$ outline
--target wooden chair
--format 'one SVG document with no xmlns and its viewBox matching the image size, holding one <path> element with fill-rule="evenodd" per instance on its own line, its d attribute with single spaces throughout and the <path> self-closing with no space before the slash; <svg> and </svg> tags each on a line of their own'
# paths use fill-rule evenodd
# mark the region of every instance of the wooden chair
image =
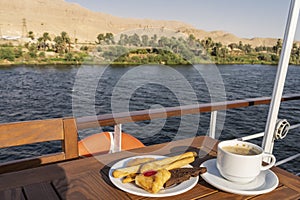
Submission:
<svg viewBox="0 0 300 200">
<path fill-rule="evenodd" d="M 70 159 L 78 158 L 78 138 L 76 124 L 75 119 L 71 118 L 60 118 L 58 119 L 40 120 L 14 123 L 0 124 L 0 148 L 10 147 L 36 143 L 41 142 L 53 141 L 58 140 L 62 141 L 62 152 L 55 153 L 27 159 L 23 159 L 5 163 L 0 163 L 0 173 L 2 173 L 20 170 L 39 166 L 44 164 L 57 162 L 65 160 Z"/>
</svg>

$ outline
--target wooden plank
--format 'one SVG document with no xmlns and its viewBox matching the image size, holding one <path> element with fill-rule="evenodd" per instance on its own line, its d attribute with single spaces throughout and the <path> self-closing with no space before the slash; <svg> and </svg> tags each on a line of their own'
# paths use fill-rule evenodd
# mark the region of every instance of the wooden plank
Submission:
<svg viewBox="0 0 300 200">
<path fill-rule="evenodd" d="M 53 184 L 63 199 L 108 199 L 113 200 L 126 199 L 130 199 L 126 194 L 126 193 L 120 190 L 116 190 L 116 188 L 112 185 L 107 176 L 103 177 L 100 172 L 95 170 L 91 171 L 90 170 L 85 173 L 80 175 L 76 175 L 68 178 L 69 179 L 60 179 L 53 181 Z"/>
<path fill-rule="evenodd" d="M 23 200 L 27 199 L 25 198 L 21 188 L 12 188 L 14 189 L 3 190 L 5 191 L 0 191 L 0 199 L 7 200 Z"/>
<path fill-rule="evenodd" d="M 3 124 L 0 125 L 0 148 L 29 144 L 39 142 L 58 140 L 63 140 L 63 126 L 62 119 L 51 119 L 49 120 L 38 120 L 34 121 L 22 122 Z"/>
<path fill-rule="evenodd" d="M 40 167 L 23 170 L 19 171 L 1 174 L 0 175 L 0 190 L 6 190 L 11 188 L 22 187 L 22 186 L 37 183 L 43 182 L 50 181 L 54 179 L 58 179 L 64 177 L 66 177 L 66 173 L 64 168 L 63 168 L 57 164 L 50 164 L 52 165 L 47 165 Z M 68 163 L 68 164 L 73 165 L 72 163 Z M 88 166 L 85 166 L 85 171 L 87 167 Z"/>
<path fill-rule="evenodd" d="M 25 186 L 24 187 L 24 192 L 27 199 L 33 199 L 52 200 L 60 200 L 60 197 L 58 196 L 50 182 L 44 182 L 40 183 L 37 183 Z"/>
<path fill-rule="evenodd" d="M 300 194 L 300 177 L 286 171 L 282 169 L 277 167 L 273 167 L 272 170 L 273 171 L 275 172 L 279 179 L 279 182 L 292 189 L 299 192 Z"/>
<path fill-rule="evenodd" d="M 76 123 L 74 118 L 63 119 L 64 138 L 62 147 L 64 152 L 65 152 L 65 159 L 71 159 L 76 158 L 79 156 L 78 151 L 78 137 Z"/>
<path fill-rule="evenodd" d="M 219 190 L 218 192 L 206 195 L 206 196 L 201 198 L 201 199 L 206 200 L 224 199 L 232 200 L 230 199 L 236 200 L 234 199 L 239 200 L 245 200 L 252 199 L 257 197 L 257 195 L 239 195 L 222 191 L 223 190 Z M 284 185 L 281 185 L 277 187 L 281 187 Z M 263 196 L 266 194 L 261 195 Z M 211 186 L 211 187 L 215 188 L 212 186 Z M 261 196 L 260 194 L 259 196 Z"/>
<path fill-rule="evenodd" d="M 44 156 L 31 158 L 23 159 L 18 160 L 0 164 L 0 174 L 10 172 L 22 170 L 36 167 L 40 166 L 44 164 L 56 162 L 61 161 L 65 159 L 65 154 L 63 153 L 52 153 L 54 154 L 49 154 Z"/>
<path fill-rule="evenodd" d="M 218 191 L 218 192 L 204 196 L 200 199 L 203 200 L 214 200 L 218 199 L 231 200 L 244 200 L 251 199 L 252 196 L 247 196 L 239 195 L 231 193 L 224 192 L 222 191 Z"/>
<path fill-rule="evenodd" d="M 289 199 L 291 200 L 300 199 L 300 192 L 298 192 L 292 189 L 285 186 L 281 186 L 283 187 L 279 187 L 275 190 L 269 193 L 262 195 L 261 195 L 251 198 L 251 200 L 272 200 L 276 199 L 280 200 L 283 199 L 287 200 Z"/>
<path fill-rule="evenodd" d="M 200 179 L 199 183 L 194 187 L 190 190 L 186 192 L 175 196 L 177 200 L 178 199 L 199 199 L 205 196 L 218 192 L 216 189 L 210 186 Z M 128 194 L 133 200 L 148 199 L 148 198 L 135 195 L 131 194 Z M 174 196 L 169 196 L 171 197 L 164 197 L 163 199 L 166 200 L 174 200 Z M 154 198 L 154 197 L 150 199 L 162 199 L 161 197 Z"/>
</svg>

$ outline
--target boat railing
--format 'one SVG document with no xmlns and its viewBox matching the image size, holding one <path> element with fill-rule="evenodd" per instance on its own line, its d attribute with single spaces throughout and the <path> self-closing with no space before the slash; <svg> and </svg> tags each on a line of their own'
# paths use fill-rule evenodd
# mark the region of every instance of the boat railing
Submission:
<svg viewBox="0 0 300 200">
<path fill-rule="evenodd" d="M 118 113 L 109 114 L 105 114 L 92 117 L 81 117 L 76 119 L 77 126 L 78 130 L 89 128 L 95 128 L 101 126 L 115 126 L 115 138 L 114 143 L 115 151 L 121 151 L 121 140 L 122 124 L 143 121 L 155 119 L 165 119 L 171 117 L 203 113 L 211 113 L 209 131 L 208 135 L 213 138 L 215 138 L 215 133 L 217 122 L 217 115 L 218 111 L 226 110 L 231 109 L 242 108 L 251 106 L 266 105 L 270 104 L 271 100 L 271 97 L 260 97 L 256 98 L 252 98 L 240 100 L 236 100 L 223 102 L 218 102 L 198 104 L 189 105 L 173 107 L 160 108 L 156 109 L 135 111 Z M 238 140 L 249 140 L 261 137 L 266 133 L 262 132 L 253 134 L 239 138 L 235 138 Z M 292 95 L 286 95 L 281 98 L 281 102 L 296 100 L 300 100 L 300 94 L 294 94 Z M 296 158 L 300 156 L 300 153 L 289 158 L 277 162 L 277 166 Z M 300 127 L 300 124 L 296 124 L 289 127 L 289 129 L 294 129 Z"/>
<path fill-rule="evenodd" d="M 149 120 L 154 119 L 163 119 L 171 117 L 202 113 L 207 113 L 217 111 L 239 108 L 247 107 L 251 106 L 264 105 L 270 104 L 271 100 L 271 97 L 259 97 L 257 98 L 252 98 L 246 99 L 221 102 L 205 103 L 189 105 L 172 107 L 168 107 L 155 109 L 125 112 L 109 114 L 105 114 L 96 116 L 79 117 L 76 119 L 78 131 L 79 130 L 90 128 L 95 128 L 101 126 L 112 126 L 120 124 L 136 122 Z M 281 98 L 281 102 L 289 101 L 294 100 L 300 100 L 300 94 L 295 94 L 291 95 L 286 95 Z"/>
<path fill-rule="evenodd" d="M 75 120 L 74 118 L 58 118 L 56 119 L 37 120 L 31 121 L 26 121 L 0 124 L 0 149 L 4 148 L 8 148 L 32 144 L 48 142 L 55 141 L 61 141 L 61 151 L 53 153 L 45 154 L 39 156 L 35 156 L 27 158 L 19 159 L 0 163 L 0 174 L 3 173 L 36 167 L 41 165 L 73 159 L 78 158 L 78 146 L 77 142 L 78 136 Z"/>
<path fill-rule="evenodd" d="M 79 130 L 108 126 L 114 126 L 114 152 L 122 150 L 121 149 L 122 124 L 157 119 L 165 119 L 171 117 L 179 116 L 202 113 L 211 113 L 211 119 L 209 135 L 210 137 L 214 137 L 214 131 L 216 124 L 216 118 L 218 111 L 261 105 L 266 105 L 271 103 L 271 97 L 261 97 L 255 98 L 231 101 L 207 103 L 173 107 L 118 113 L 99 115 L 95 117 L 66 118 L 39 120 L 26 122 L 6 123 L 0 125 L 0 138 L 1 148 L 30 144 L 38 142 L 42 142 L 58 140 L 62 140 L 62 152 L 38 157 L 14 161 L 0 164 L 0 173 L 23 169 L 49 163 L 71 159 L 78 158 L 78 148 L 77 139 Z M 282 102 L 295 100 L 300 100 L 300 94 L 282 96 L 281 100 Z M 236 139 L 245 140 L 261 137 L 265 134 L 263 133 L 260 133 L 249 136 Z M 300 153 L 291 157 L 278 162 L 277 165 L 287 162 L 300 156 Z M 300 124 L 290 126 L 292 128 L 296 128 L 300 127 Z"/>
</svg>

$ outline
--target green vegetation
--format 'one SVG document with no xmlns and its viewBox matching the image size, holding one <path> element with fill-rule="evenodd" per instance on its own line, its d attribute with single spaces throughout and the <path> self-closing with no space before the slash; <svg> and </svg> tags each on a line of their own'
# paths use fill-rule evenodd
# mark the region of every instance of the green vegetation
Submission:
<svg viewBox="0 0 300 200">
<path fill-rule="evenodd" d="M 6 65 L 11 64 L 81 64 L 88 55 L 88 52 L 74 49 L 75 48 L 70 46 L 72 45 L 70 38 L 66 32 L 61 32 L 61 34 L 53 38 L 53 41 L 48 32 L 46 32 L 40 37 L 35 41 L 35 34 L 31 31 L 27 34 L 31 41 L 26 43 L 16 46 L 11 43 L 5 43 L 0 45 L 0 64 Z"/>
<path fill-rule="evenodd" d="M 211 38 L 207 38 L 200 40 L 191 35 L 187 38 L 174 38 L 176 37 L 168 38 L 163 36 L 159 38 L 155 34 L 151 37 L 144 35 L 140 36 L 136 34 L 131 35 L 121 34 L 119 41 L 114 41 L 111 35 L 107 40 L 107 35 L 99 34 L 98 37 L 97 58 L 102 58 L 94 62 L 114 63 L 119 64 L 164 64 L 173 65 L 171 64 L 204 63 L 231 64 L 277 64 L 278 62 L 282 46 L 282 42 L 279 38 L 277 42 L 273 47 L 260 46 L 254 48 L 247 44 L 243 44 L 242 42 L 225 45 L 219 42 L 214 42 Z M 295 42 L 292 50 L 290 63 L 297 65 L 300 63 L 300 49 Z"/>
<path fill-rule="evenodd" d="M 248 44 L 243 44 L 242 42 L 225 45 L 219 42 L 215 42 L 210 38 L 197 39 L 193 34 L 186 38 L 178 37 L 173 37 L 169 38 L 164 36 L 159 37 L 156 35 L 144 35 L 140 36 L 136 34 L 129 35 L 125 34 L 121 34 L 117 42 L 112 33 L 100 33 L 96 38 L 95 43 L 83 43 L 79 44 L 77 39 L 71 40 L 67 32 L 62 31 L 61 34 L 51 38 L 50 34 L 46 32 L 40 37 L 36 38 L 34 33 L 31 30 L 28 34 L 29 42 L 21 44 L 3 43 L 0 46 L 0 64 L 79 64 L 83 63 L 100 64 L 105 64 L 109 63 L 116 64 L 165 64 L 172 65 L 194 63 L 192 64 L 205 63 L 230 64 L 277 64 L 278 62 L 282 46 L 282 42 L 279 38 L 275 45 L 271 47 L 261 46 L 253 48 Z M 295 43 L 292 48 L 290 63 L 296 65 L 300 64 L 300 47 Z"/>
</svg>

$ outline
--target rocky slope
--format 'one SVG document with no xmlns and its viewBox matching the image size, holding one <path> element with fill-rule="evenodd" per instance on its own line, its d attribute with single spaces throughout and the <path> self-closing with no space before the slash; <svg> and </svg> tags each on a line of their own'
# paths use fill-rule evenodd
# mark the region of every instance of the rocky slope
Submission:
<svg viewBox="0 0 300 200">
<path fill-rule="evenodd" d="M 217 31 L 209 32 L 202 30 L 198 30 L 186 23 L 175 21 L 169 21 L 145 19 L 133 19 L 117 17 L 107 14 L 91 11 L 77 4 L 66 2 L 63 0 L 2 0 L 0 3 L 0 36 L 21 36 L 25 34 L 29 31 L 33 31 L 36 37 L 41 36 L 44 32 L 48 32 L 52 36 L 60 34 L 62 31 L 66 31 L 72 39 L 77 38 L 79 42 L 94 42 L 98 34 L 101 33 L 111 32 L 117 34 L 130 30 L 139 29 L 139 32 L 146 33 L 148 29 L 160 31 L 164 29 L 172 30 L 177 33 L 193 34 L 200 39 L 211 37 L 214 41 L 221 42 L 225 44 L 233 43 L 237 43 L 240 41 L 250 44 L 254 46 L 262 45 L 271 46 L 275 44 L 277 39 L 267 38 L 256 38 L 250 39 L 240 38 L 230 33 L 226 33 L 222 31 Z"/>
</svg>

